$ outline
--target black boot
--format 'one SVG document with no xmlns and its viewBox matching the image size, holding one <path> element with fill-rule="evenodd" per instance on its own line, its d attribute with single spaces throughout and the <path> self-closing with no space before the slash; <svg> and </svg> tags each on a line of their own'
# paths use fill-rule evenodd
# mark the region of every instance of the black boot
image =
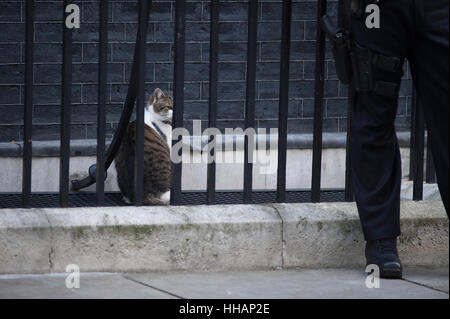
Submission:
<svg viewBox="0 0 450 319">
<path fill-rule="evenodd" d="M 402 266 L 398 256 L 397 247 L 396 243 L 398 239 L 394 238 L 385 238 L 372 241 L 367 241 L 366 246 L 365 253 L 367 262 L 366 265 L 374 264 L 378 266 L 380 270 L 380 278 L 402 278 Z"/>
</svg>

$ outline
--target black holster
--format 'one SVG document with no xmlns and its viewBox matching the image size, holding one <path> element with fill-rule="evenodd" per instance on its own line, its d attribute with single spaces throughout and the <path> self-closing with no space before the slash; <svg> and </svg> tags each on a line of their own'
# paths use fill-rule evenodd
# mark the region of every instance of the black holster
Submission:
<svg viewBox="0 0 450 319">
<path fill-rule="evenodd" d="M 354 87 L 357 92 L 372 92 L 383 96 L 392 97 L 397 97 L 400 85 L 398 83 L 376 80 L 374 74 L 374 70 L 377 69 L 389 72 L 401 73 L 402 61 L 399 57 L 389 57 L 360 46 L 356 42 L 351 40 L 349 31 L 343 28 L 339 28 L 335 27 L 330 18 L 326 15 L 321 18 L 321 27 L 330 41 L 335 62 L 337 77 L 344 84 L 353 83 Z"/>
<path fill-rule="evenodd" d="M 346 30 L 340 28 L 336 28 L 329 17 L 326 15 L 321 18 L 321 26 L 331 43 L 332 52 L 335 62 L 337 76 L 340 81 L 345 84 L 349 84 L 351 80 L 351 66 L 350 43 L 348 33 Z"/>
</svg>

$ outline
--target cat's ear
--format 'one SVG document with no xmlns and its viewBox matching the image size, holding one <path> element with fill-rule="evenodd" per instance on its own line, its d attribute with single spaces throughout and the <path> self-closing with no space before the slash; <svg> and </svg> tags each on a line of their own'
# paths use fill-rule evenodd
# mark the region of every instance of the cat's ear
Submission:
<svg viewBox="0 0 450 319">
<path fill-rule="evenodd" d="M 164 93 L 160 88 L 156 88 L 153 93 L 151 99 L 150 97 L 149 105 L 151 105 L 158 101 L 163 95 L 164 97 Z"/>
</svg>

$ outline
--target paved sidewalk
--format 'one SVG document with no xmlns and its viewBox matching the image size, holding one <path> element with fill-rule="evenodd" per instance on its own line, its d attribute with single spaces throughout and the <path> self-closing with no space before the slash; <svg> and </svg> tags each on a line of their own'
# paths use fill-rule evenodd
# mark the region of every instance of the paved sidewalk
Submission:
<svg viewBox="0 0 450 319">
<path fill-rule="evenodd" d="M 0 298 L 150 298 L 154 299 L 179 298 L 198 298 L 202 299 L 213 298 L 364 298 L 418 298 L 449 299 L 449 269 L 409 268 L 405 272 L 404 280 L 381 280 L 379 289 L 369 289 L 365 287 L 366 275 L 360 270 L 349 269 L 291 270 L 224 272 L 167 272 L 132 274 L 96 273 L 82 273 L 80 279 L 80 289 L 67 289 L 65 283 L 67 274 L 23 275 L 0 275 Z"/>
</svg>

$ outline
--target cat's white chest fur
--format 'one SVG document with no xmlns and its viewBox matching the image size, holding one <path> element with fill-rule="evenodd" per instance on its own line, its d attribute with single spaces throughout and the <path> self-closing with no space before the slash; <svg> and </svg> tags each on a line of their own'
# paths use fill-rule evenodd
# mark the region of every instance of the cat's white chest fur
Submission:
<svg viewBox="0 0 450 319">
<path fill-rule="evenodd" d="M 170 150 L 172 145 L 172 126 L 163 122 L 168 118 L 167 117 L 172 118 L 172 110 L 170 110 L 168 116 L 164 117 L 162 115 L 155 113 L 153 105 L 149 105 L 146 110 L 145 114 L 144 119 L 145 124 L 152 128 L 154 130 L 163 138 L 164 138 Z"/>
</svg>

